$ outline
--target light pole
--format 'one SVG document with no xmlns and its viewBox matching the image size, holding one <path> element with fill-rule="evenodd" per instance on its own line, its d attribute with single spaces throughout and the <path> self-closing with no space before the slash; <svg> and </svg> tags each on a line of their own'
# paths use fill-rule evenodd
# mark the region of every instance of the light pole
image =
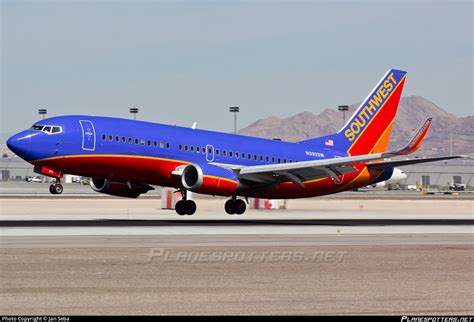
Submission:
<svg viewBox="0 0 474 322">
<path fill-rule="evenodd" d="M 236 116 L 239 111 L 239 107 L 235 107 L 237 106 L 233 107 L 229 107 L 229 111 L 232 113 L 234 113 L 234 135 L 236 132 Z"/>
<path fill-rule="evenodd" d="M 139 110 L 138 108 L 130 108 L 130 113 L 134 115 L 134 120 L 136 120 L 136 115 L 138 114 Z"/>
<path fill-rule="evenodd" d="M 348 105 L 339 105 L 338 108 L 338 110 L 343 112 L 343 122 L 342 126 L 346 125 L 345 124 L 345 112 L 348 111 L 349 107 Z"/>
<path fill-rule="evenodd" d="M 454 155 L 453 154 L 453 137 L 451 132 L 450 137 L 450 156 Z"/>
<path fill-rule="evenodd" d="M 44 120 L 45 116 L 47 113 L 47 109 L 38 109 L 38 114 L 41 115 L 42 115 L 42 119 Z"/>
</svg>

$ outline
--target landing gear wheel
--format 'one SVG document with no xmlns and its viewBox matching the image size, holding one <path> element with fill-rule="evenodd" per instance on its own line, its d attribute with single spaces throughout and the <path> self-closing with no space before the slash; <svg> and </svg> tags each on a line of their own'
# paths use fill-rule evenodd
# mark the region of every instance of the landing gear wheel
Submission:
<svg viewBox="0 0 474 322">
<path fill-rule="evenodd" d="M 234 205 L 235 209 L 235 213 L 238 215 L 242 215 L 246 210 L 246 204 L 243 200 L 239 199 L 235 201 Z"/>
<path fill-rule="evenodd" d="M 192 215 L 196 212 L 197 206 L 196 208 L 196 203 L 192 200 L 186 200 L 185 203 L 186 214 L 188 215 Z"/>
<path fill-rule="evenodd" d="M 55 194 L 61 194 L 63 191 L 63 186 L 60 184 L 56 184 L 53 189 L 55 192 Z"/>
<path fill-rule="evenodd" d="M 236 213 L 236 207 L 234 199 L 229 199 L 225 204 L 225 210 L 227 214 L 232 215 Z"/>
<path fill-rule="evenodd" d="M 180 215 L 192 215 L 196 212 L 197 206 L 196 208 L 196 203 L 192 200 L 181 200 L 176 203 L 175 208 L 176 212 Z"/>
<path fill-rule="evenodd" d="M 176 211 L 178 215 L 186 215 L 186 213 L 185 200 L 179 200 L 175 205 L 175 211 Z"/>
<path fill-rule="evenodd" d="M 55 187 L 54 186 L 56 185 L 52 184 L 51 184 L 49 188 L 50 193 L 52 194 L 56 194 Z"/>
</svg>

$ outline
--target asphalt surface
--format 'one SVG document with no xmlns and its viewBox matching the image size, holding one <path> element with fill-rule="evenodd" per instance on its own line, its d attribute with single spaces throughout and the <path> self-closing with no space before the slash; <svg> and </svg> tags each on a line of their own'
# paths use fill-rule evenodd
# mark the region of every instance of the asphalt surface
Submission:
<svg viewBox="0 0 474 322">
<path fill-rule="evenodd" d="M 473 272 L 474 254 L 472 245 L 360 246 L 210 246 L 141 248 L 45 248 L 1 249 L 0 273 L 1 314 L 15 315 L 22 314 L 44 315 L 83 314 L 328 314 L 473 315 Z"/>
<path fill-rule="evenodd" d="M 0 202 L 0 311 L 1 315 L 134 314 L 339 314 L 460 315 L 474 314 L 474 265 L 473 202 L 468 200 L 313 200 L 290 203 L 290 210 L 270 211 L 249 210 L 244 216 L 228 216 L 222 213 L 222 200 L 199 200 L 200 212 L 194 216 L 179 217 L 172 211 L 159 209 L 159 200 L 105 200 L 4 198 Z"/>
<path fill-rule="evenodd" d="M 137 235 L 119 236 L 115 235 L 105 236 L 26 236 L 1 236 L 1 249 L 14 248 L 111 248 L 186 247 L 206 247 L 267 246 L 319 246 L 324 245 L 339 246 L 370 245 L 375 246 L 398 245 L 402 246 L 409 245 L 468 245 L 473 246 L 474 239 L 472 234 L 360 234 L 356 235 L 346 234 L 306 235 L 280 235 L 276 234 L 268 235 L 150 235 Z"/>
</svg>

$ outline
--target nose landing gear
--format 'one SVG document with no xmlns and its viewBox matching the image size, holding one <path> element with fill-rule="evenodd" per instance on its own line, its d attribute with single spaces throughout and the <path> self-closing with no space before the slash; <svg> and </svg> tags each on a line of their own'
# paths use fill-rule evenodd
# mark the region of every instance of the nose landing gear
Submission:
<svg viewBox="0 0 474 322">
<path fill-rule="evenodd" d="M 192 200 L 187 200 L 187 197 L 186 190 L 181 190 L 182 198 L 182 200 L 178 201 L 175 205 L 175 209 L 178 215 L 193 215 L 196 211 L 197 207 L 195 202 Z"/>
<path fill-rule="evenodd" d="M 244 200 L 240 199 L 236 199 L 236 197 L 234 196 L 225 203 L 225 211 L 230 215 L 236 214 L 238 215 L 242 215 L 246 210 L 246 204 Z"/>
</svg>

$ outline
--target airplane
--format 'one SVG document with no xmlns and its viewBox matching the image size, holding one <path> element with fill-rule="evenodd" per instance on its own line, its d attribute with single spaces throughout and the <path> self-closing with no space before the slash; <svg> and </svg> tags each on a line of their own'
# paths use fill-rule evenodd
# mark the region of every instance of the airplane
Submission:
<svg viewBox="0 0 474 322">
<path fill-rule="evenodd" d="M 395 186 L 407 178 L 407 177 L 406 173 L 402 170 L 398 168 L 393 168 L 393 170 L 392 174 L 389 179 L 373 184 L 370 187 L 381 189 L 382 188 L 388 188 L 388 190 L 391 190 Z"/>
<path fill-rule="evenodd" d="M 182 194 L 182 200 L 176 203 L 175 210 L 180 215 L 193 215 L 196 211 L 196 202 L 187 198 L 187 192 L 230 197 L 224 205 L 226 213 L 241 215 L 246 211 L 246 201 L 250 197 L 272 199 L 285 199 L 315 197 L 360 188 L 389 179 L 397 166 L 457 158 L 463 156 L 452 156 L 399 159 L 391 158 L 411 154 L 419 148 L 431 123 L 431 118 L 427 120 L 409 143 L 403 148 L 392 151 L 386 151 L 406 76 L 405 71 L 390 68 L 343 127 L 336 133 L 317 138 L 296 142 L 287 142 L 197 129 L 117 118 L 81 115 L 59 116 L 38 121 L 32 127 L 9 138 L 7 144 L 14 153 L 33 165 L 35 172 L 55 178 L 56 182 L 49 187 L 52 194 L 60 194 L 63 190 L 60 180 L 64 174 L 72 174 L 91 178 L 90 185 L 94 191 L 115 196 L 135 198 L 159 186 L 174 187 Z"/>
</svg>

